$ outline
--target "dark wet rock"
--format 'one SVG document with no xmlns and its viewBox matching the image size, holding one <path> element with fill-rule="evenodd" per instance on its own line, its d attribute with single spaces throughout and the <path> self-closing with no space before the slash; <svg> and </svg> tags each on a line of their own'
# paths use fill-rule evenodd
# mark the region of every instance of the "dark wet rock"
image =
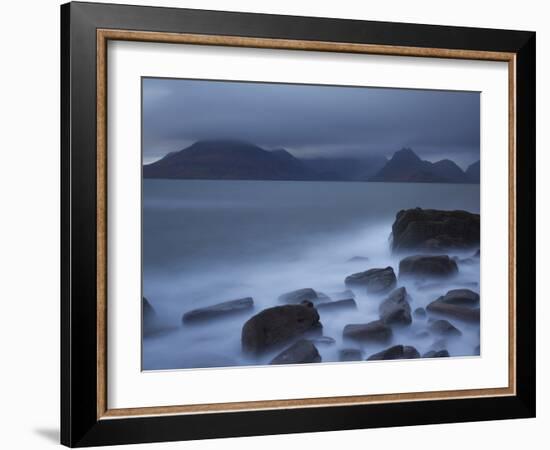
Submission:
<svg viewBox="0 0 550 450">
<path fill-rule="evenodd" d="M 449 352 L 445 349 L 441 350 L 437 351 L 433 350 L 429 351 L 423 355 L 422 354 L 422 358 L 431 358 L 450 357 Z"/>
<path fill-rule="evenodd" d="M 369 258 L 364 256 L 355 256 L 347 260 L 347 262 L 368 262 L 369 260 Z"/>
<path fill-rule="evenodd" d="M 293 364 L 314 363 L 321 362 L 321 357 L 317 349 L 313 343 L 305 339 L 301 339 L 276 356 L 270 363 L 271 365 L 286 364 Z"/>
<path fill-rule="evenodd" d="M 354 292 L 350 289 L 346 289 L 345 291 L 333 293 L 331 294 L 331 298 L 335 300 L 339 300 L 346 299 L 355 298 L 355 296 Z"/>
<path fill-rule="evenodd" d="M 449 322 L 446 320 L 436 320 L 430 324 L 429 328 L 433 333 L 441 335 L 450 336 L 461 336 L 462 332 Z"/>
<path fill-rule="evenodd" d="M 414 310 L 414 317 L 417 318 L 422 319 L 426 317 L 426 311 L 424 308 L 420 307 L 419 307 Z"/>
<path fill-rule="evenodd" d="M 332 338 L 328 336 L 320 336 L 320 337 L 309 339 L 309 340 L 315 344 L 322 345 L 331 345 L 336 343 L 335 339 Z"/>
<path fill-rule="evenodd" d="M 480 241 L 480 215 L 462 211 L 448 211 L 416 208 L 414 209 L 402 210 L 397 213 L 396 218 L 392 226 L 392 251 L 418 250 L 433 251 L 446 251 L 452 249 L 464 249 L 478 246 Z"/>
<path fill-rule="evenodd" d="M 334 311 L 340 311 L 353 309 L 357 309 L 357 305 L 354 299 L 350 298 L 351 299 L 345 299 L 327 302 L 325 303 L 320 303 L 316 306 L 318 311 L 321 313 L 325 312 Z"/>
<path fill-rule="evenodd" d="M 185 313 L 182 318 L 182 322 L 194 322 L 220 318 L 248 311 L 252 309 L 254 303 L 252 297 L 248 297 L 225 302 L 202 308 L 192 310 Z"/>
<path fill-rule="evenodd" d="M 415 335 L 416 338 L 420 338 L 422 339 L 427 338 L 431 335 L 430 334 L 427 330 L 424 330 L 417 332 Z"/>
<path fill-rule="evenodd" d="M 395 324 L 408 325 L 412 322 L 411 313 L 411 308 L 409 304 L 409 296 L 405 287 L 401 287 L 391 292 L 391 294 L 380 304 L 379 309 L 380 320 L 387 324 Z"/>
<path fill-rule="evenodd" d="M 368 294 L 382 294 L 394 288 L 397 282 L 393 267 L 387 267 L 385 268 L 375 268 L 362 272 L 356 273 L 346 277 L 345 282 L 346 286 L 351 287 L 362 287 L 366 288 Z"/>
<path fill-rule="evenodd" d="M 447 278 L 456 275 L 458 271 L 457 263 L 446 255 L 416 255 L 407 257 L 401 260 L 399 264 L 399 278 L 415 277 L 423 279 L 428 278 Z"/>
<path fill-rule="evenodd" d="M 257 353 L 286 342 L 309 331 L 314 331 L 318 330 L 322 331 L 322 327 L 319 322 L 319 314 L 315 308 L 303 305 L 284 305 L 265 309 L 251 318 L 243 325 L 241 338 L 243 350 L 246 352 Z"/>
<path fill-rule="evenodd" d="M 316 301 L 318 298 L 318 294 L 314 289 L 310 288 L 304 288 L 302 289 L 294 290 L 281 295 L 278 297 L 279 301 L 286 303 L 293 304 L 297 304 L 303 301 Z"/>
<path fill-rule="evenodd" d="M 359 361 L 363 360 L 363 354 L 361 350 L 359 349 L 345 348 L 347 349 L 341 349 L 339 352 L 339 361 L 345 362 L 354 361 Z"/>
<path fill-rule="evenodd" d="M 479 294 L 468 289 L 456 289 L 447 292 L 445 295 L 438 298 L 426 307 L 429 312 L 438 314 L 461 320 L 472 322 L 480 322 Z"/>
<path fill-rule="evenodd" d="M 368 361 L 377 360 L 387 360 L 406 359 L 410 359 L 419 358 L 420 356 L 419 352 L 417 351 L 415 347 L 411 346 L 396 345 L 391 347 L 380 352 L 376 353 L 372 355 L 367 358 Z"/>
<path fill-rule="evenodd" d="M 375 321 L 364 324 L 349 324 L 344 327 L 343 333 L 343 337 L 362 342 L 388 342 L 392 337 L 393 333 L 390 327 L 380 320 Z"/>
</svg>

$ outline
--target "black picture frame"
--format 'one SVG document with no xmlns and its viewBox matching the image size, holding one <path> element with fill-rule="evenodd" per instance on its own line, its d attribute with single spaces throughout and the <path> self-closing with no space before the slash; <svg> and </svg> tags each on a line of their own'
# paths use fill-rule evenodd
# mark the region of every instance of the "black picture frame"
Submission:
<svg viewBox="0 0 550 450">
<path fill-rule="evenodd" d="M 61 6 L 61 373 L 61 444 L 73 447 L 259 435 L 312 432 L 366 428 L 534 417 L 536 408 L 535 349 L 535 50 L 536 36 L 534 32 L 303 17 L 73 2 Z M 516 54 L 516 164 L 515 183 L 517 196 L 516 243 L 516 395 L 510 396 L 283 409 L 221 413 L 146 416 L 109 419 L 97 417 L 97 351 L 97 215 L 96 62 L 98 29 L 132 30 L 297 40 L 504 52 Z"/>
</svg>

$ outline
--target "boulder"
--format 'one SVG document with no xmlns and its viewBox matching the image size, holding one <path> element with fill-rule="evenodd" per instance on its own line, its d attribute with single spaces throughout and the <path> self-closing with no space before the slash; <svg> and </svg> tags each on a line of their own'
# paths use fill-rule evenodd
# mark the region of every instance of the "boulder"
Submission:
<svg viewBox="0 0 550 450">
<path fill-rule="evenodd" d="M 202 308 L 194 309 L 183 314 L 182 321 L 188 323 L 221 318 L 236 314 L 242 313 L 251 310 L 254 304 L 253 299 L 249 297 L 228 301 Z"/>
<path fill-rule="evenodd" d="M 387 324 L 393 324 L 408 325 L 412 323 L 411 312 L 411 308 L 409 304 L 409 295 L 408 295 L 405 287 L 401 287 L 395 290 L 379 305 L 379 312 L 380 320 Z"/>
<path fill-rule="evenodd" d="M 381 342 L 383 343 L 389 341 L 392 337 L 393 333 L 390 327 L 380 320 L 375 321 L 364 324 L 349 324 L 344 327 L 343 333 L 343 337 L 357 341 L 364 342 Z"/>
<path fill-rule="evenodd" d="M 366 361 L 379 360 L 387 360 L 406 359 L 410 359 L 419 358 L 420 356 L 419 352 L 417 351 L 415 347 L 411 346 L 396 345 L 391 347 L 380 352 L 374 354 L 368 357 Z"/>
<path fill-rule="evenodd" d="M 309 331 L 319 330 L 321 326 L 319 322 L 319 315 L 316 309 L 311 306 L 303 305 L 284 305 L 265 309 L 251 318 L 243 325 L 241 337 L 242 347 L 245 352 L 256 353 L 263 351 L 286 342 Z"/>
<path fill-rule="evenodd" d="M 367 293 L 374 294 L 381 294 L 387 292 L 395 287 L 397 280 L 394 271 L 392 267 L 388 267 L 384 268 L 376 268 L 353 274 L 345 278 L 345 283 L 347 287 L 362 287 L 366 288 Z"/>
<path fill-rule="evenodd" d="M 397 252 L 411 250 L 438 251 L 445 251 L 453 249 L 465 249 L 479 246 L 480 238 L 480 215 L 458 210 L 458 211 L 437 210 L 416 208 L 399 211 L 392 226 L 392 251 Z"/>
<path fill-rule="evenodd" d="M 441 350 L 437 350 L 439 351 L 432 350 L 422 355 L 422 358 L 431 358 L 450 357 L 449 352 L 445 349 Z"/>
<path fill-rule="evenodd" d="M 456 275 L 458 271 L 457 263 L 446 255 L 432 255 L 428 256 L 424 255 L 414 255 L 402 259 L 399 264 L 399 277 L 401 278 L 414 277 L 422 279 L 431 278 L 447 278 Z"/>
<path fill-rule="evenodd" d="M 318 299 L 318 294 L 314 289 L 310 288 L 303 288 L 297 290 L 291 291 L 283 294 L 278 297 L 279 301 L 290 304 L 297 304 L 303 301 L 314 301 Z"/>
<path fill-rule="evenodd" d="M 348 348 L 344 349 L 339 350 L 339 361 L 345 362 L 354 361 L 362 361 L 363 357 L 363 352 L 359 349 Z"/>
<path fill-rule="evenodd" d="M 429 329 L 435 334 L 446 336 L 461 336 L 462 332 L 449 322 L 446 320 L 436 320 L 429 325 Z"/>
<path fill-rule="evenodd" d="M 426 317 L 426 311 L 424 308 L 420 307 L 419 307 L 414 310 L 414 317 L 417 318 L 422 319 Z"/>
<path fill-rule="evenodd" d="M 314 363 L 321 362 L 321 357 L 316 347 L 309 340 L 301 339 L 276 356 L 270 363 L 271 365 L 288 364 L 293 364 Z"/>
<path fill-rule="evenodd" d="M 320 313 L 324 312 L 335 311 L 340 311 L 344 310 L 357 309 L 357 305 L 354 299 L 341 299 L 343 300 L 329 301 L 331 302 L 320 303 L 317 305 L 317 309 Z"/>
<path fill-rule="evenodd" d="M 474 322 L 480 322 L 479 296 L 480 295 L 468 289 L 456 289 L 447 292 L 444 296 L 441 296 L 429 304 L 426 309 L 432 313 L 438 314 L 465 321 Z"/>
</svg>

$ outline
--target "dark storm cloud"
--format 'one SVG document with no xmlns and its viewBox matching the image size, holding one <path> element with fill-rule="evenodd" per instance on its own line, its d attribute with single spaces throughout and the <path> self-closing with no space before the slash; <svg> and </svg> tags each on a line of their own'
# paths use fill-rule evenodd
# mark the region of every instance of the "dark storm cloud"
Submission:
<svg viewBox="0 0 550 450">
<path fill-rule="evenodd" d="M 438 159 L 449 158 L 464 166 L 479 159 L 480 117 L 479 93 L 464 92 L 274 84 L 161 79 L 143 79 L 143 140 L 144 162 L 150 162 L 171 151 L 180 150 L 196 140 L 226 138 L 245 140 L 267 148 L 284 147 L 299 157 L 328 156 L 360 156 L 378 154 L 389 156 L 402 147 L 412 147 L 422 158 L 434 161 Z"/>
</svg>

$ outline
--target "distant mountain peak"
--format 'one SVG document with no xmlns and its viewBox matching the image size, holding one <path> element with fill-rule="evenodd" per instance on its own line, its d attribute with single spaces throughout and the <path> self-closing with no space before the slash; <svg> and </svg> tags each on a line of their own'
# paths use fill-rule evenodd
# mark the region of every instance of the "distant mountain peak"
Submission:
<svg viewBox="0 0 550 450">
<path fill-rule="evenodd" d="M 421 159 L 411 148 L 403 148 L 395 153 L 385 166 L 373 177 L 369 180 L 383 182 L 421 182 L 444 183 L 460 183 L 477 182 L 472 178 L 468 177 L 460 167 L 452 160 L 446 159 L 433 163 Z"/>
<path fill-rule="evenodd" d="M 410 160 L 421 161 L 420 157 L 410 148 L 403 148 L 400 150 L 395 152 L 391 159 L 396 159 L 403 160 L 405 159 Z"/>
</svg>

